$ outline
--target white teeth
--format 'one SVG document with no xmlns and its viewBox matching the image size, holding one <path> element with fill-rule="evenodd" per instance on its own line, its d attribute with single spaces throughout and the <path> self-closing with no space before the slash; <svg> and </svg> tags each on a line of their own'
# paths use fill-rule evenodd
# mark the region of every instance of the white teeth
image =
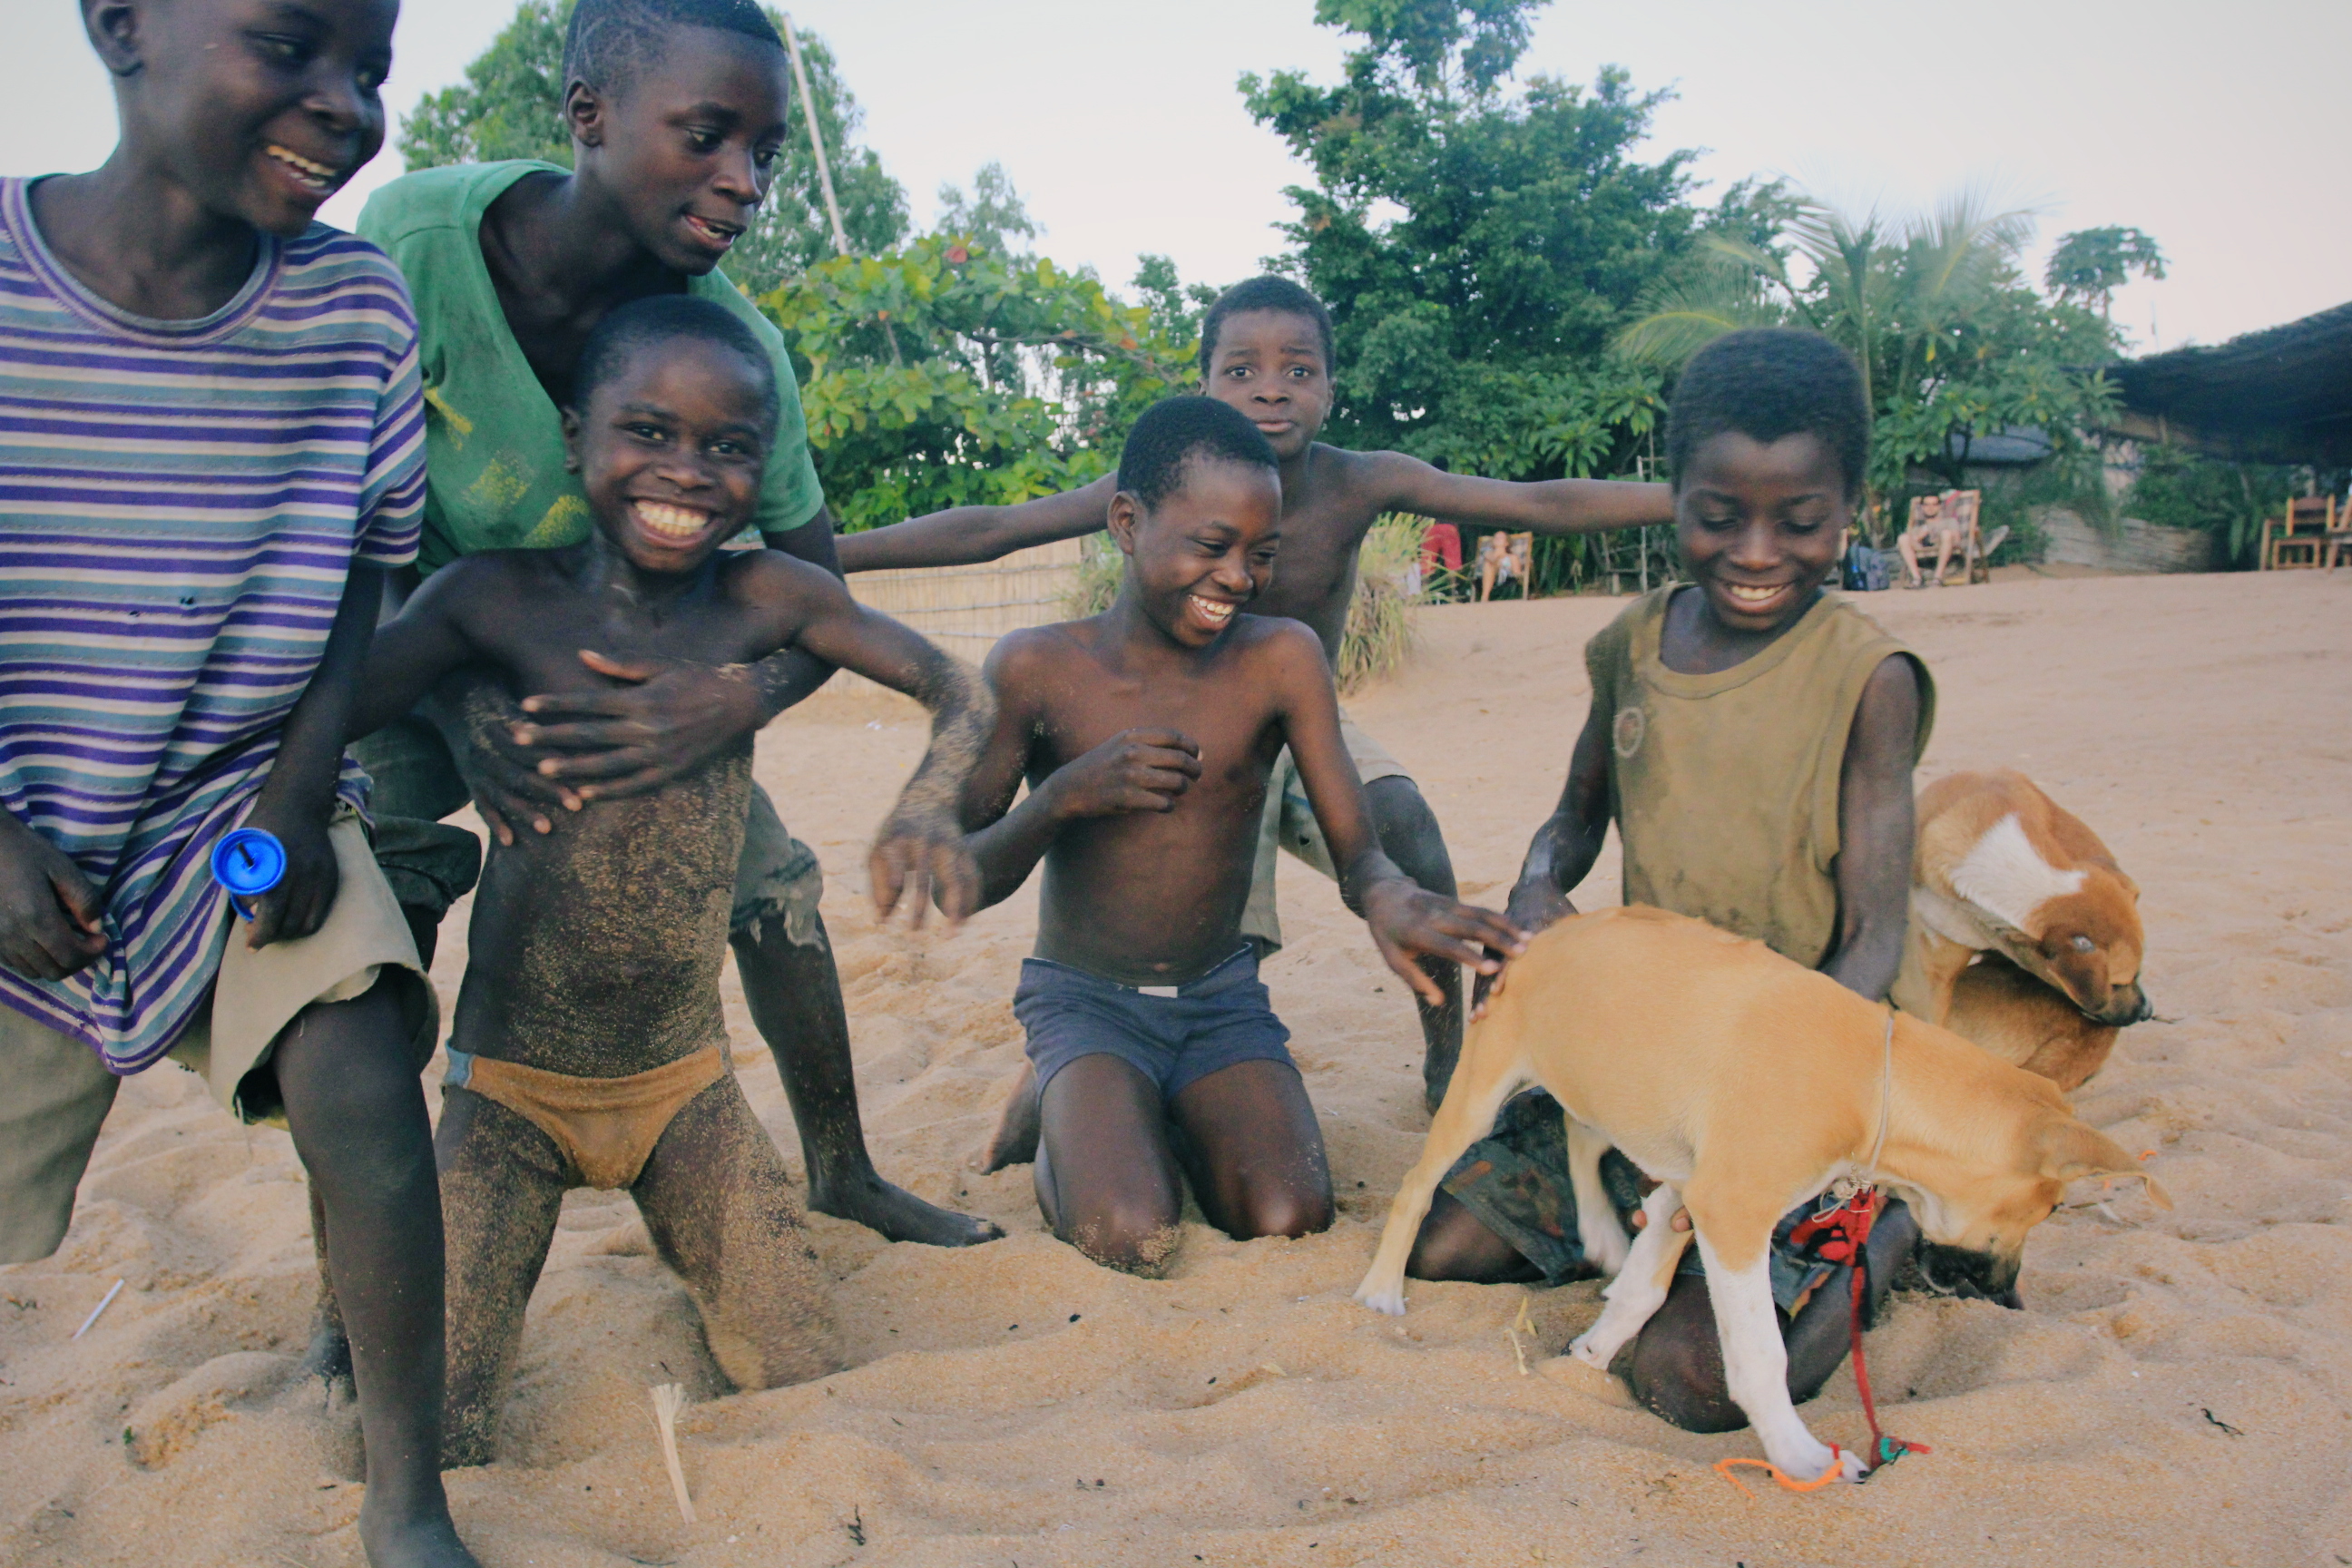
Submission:
<svg viewBox="0 0 2352 1568">
<path fill-rule="evenodd" d="M 639 501 L 634 504 L 636 516 L 648 531 L 665 539 L 678 540 L 691 539 L 700 534 L 709 524 L 709 513 L 698 510 L 660 503 Z"/>
<path fill-rule="evenodd" d="M 1780 587 L 1760 587 L 1735 584 L 1727 584 L 1728 591 L 1734 598 L 1754 603 L 1761 603 L 1776 596 L 1781 591 Z"/>
<path fill-rule="evenodd" d="M 1237 607 L 1234 605 L 1207 599 L 1196 595 L 1192 595 L 1187 597 L 1205 618 L 1213 622 L 1222 623 L 1229 618 Z"/>
<path fill-rule="evenodd" d="M 264 149 L 268 154 L 300 177 L 304 183 L 320 188 L 330 188 L 338 178 L 338 172 L 331 167 L 315 163 L 276 144 L 269 144 Z"/>
</svg>

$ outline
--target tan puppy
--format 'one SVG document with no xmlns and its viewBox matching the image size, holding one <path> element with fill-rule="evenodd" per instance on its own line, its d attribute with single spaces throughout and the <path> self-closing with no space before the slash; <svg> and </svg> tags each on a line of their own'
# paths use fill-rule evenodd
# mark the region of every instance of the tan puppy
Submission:
<svg viewBox="0 0 2352 1568">
<path fill-rule="evenodd" d="M 1953 987 L 1945 1026 L 2003 1060 L 2049 1079 L 2069 1094 L 2099 1072 L 2111 1052 L 2120 1029 L 2082 1014 L 2069 997 L 1996 954 L 1988 952 L 1961 971 Z"/>
<path fill-rule="evenodd" d="M 1599 1152 L 1612 1142 L 1660 1184 L 1643 1204 L 1648 1222 L 1626 1253 L 1601 1318 L 1568 1352 L 1603 1370 L 1664 1300 L 1683 1247 L 1695 1237 L 1706 1268 L 1729 1393 L 1752 1421 L 1769 1458 L 1792 1479 L 1818 1479 L 1836 1462 L 1849 1480 L 1864 1473 L 1861 1459 L 1818 1443 L 1797 1416 L 1786 1386 L 1786 1354 L 1769 1284 L 1769 1241 L 1780 1216 L 1843 1179 L 1873 1180 L 1908 1202 L 1926 1237 L 1920 1260 L 1932 1283 L 1967 1294 L 2011 1299 L 2027 1233 L 2051 1213 L 2068 1182 L 2086 1176 L 2145 1177 L 2126 1150 L 2073 1116 L 2056 1089 L 1939 1027 L 1895 1013 L 1764 947 L 1687 917 L 1632 906 L 1572 917 L 1542 932 L 1511 965 L 1465 1047 L 1419 1163 L 1406 1177 L 1357 1300 L 1389 1314 L 1402 1313 L 1405 1263 L 1437 1184 L 1519 1089 L 1540 1083 L 1565 1107 L 1580 1226 L 1600 1247 L 1623 1237 L 1597 1177 Z M 1693 1232 L 1674 1229 L 1675 1208 L 1688 1208 Z"/>
<path fill-rule="evenodd" d="M 1961 974 L 1979 952 L 1994 952 L 2068 997 L 2084 1016 L 2100 1025 L 2126 1026 L 2152 1016 L 2138 982 L 2145 943 L 2136 887 L 2094 833 L 2017 771 L 1954 773 L 1929 785 L 1918 797 L 1913 906 L 1922 932 L 1936 1021 L 1948 1023 Z"/>
</svg>

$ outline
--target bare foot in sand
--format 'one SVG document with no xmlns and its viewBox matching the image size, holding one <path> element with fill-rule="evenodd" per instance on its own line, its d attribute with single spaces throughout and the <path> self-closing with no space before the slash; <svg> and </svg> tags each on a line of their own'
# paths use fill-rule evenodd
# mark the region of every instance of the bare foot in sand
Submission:
<svg viewBox="0 0 2352 1568">
<path fill-rule="evenodd" d="M 1004 1233 L 994 1222 L 942 1208 L 887 1182 L 868 1166 L 861 1173 L 809 1188 L 808 1205 L 813 1210 L 867 1226 L 889 1240 L 951 1247 L 969 1247 L 1001 1238 Z"/>
<path fill-rule="evenodd" d="M 1040 1121 L 1034 1067 L 1024 1058 L 1020 1073 L 1002 1106 L 996 1122 L 986 1143 L 968 1163 L 979 1173 L 990 1173 L 1013 1164 L 1034 1163 L 1040 1137 Z"/>
<path fill-rule="evenodd" d="M 379 1506 L 378 1489 L 371 1487 L 360 1512 L 359 1531 L 369 1568 L 482 1568 L 479 1560 L 462 1544 L 436 1484 L 434 1498 L 396 1515 L 395 1506 L 387 1499 Z"/>
</svg>

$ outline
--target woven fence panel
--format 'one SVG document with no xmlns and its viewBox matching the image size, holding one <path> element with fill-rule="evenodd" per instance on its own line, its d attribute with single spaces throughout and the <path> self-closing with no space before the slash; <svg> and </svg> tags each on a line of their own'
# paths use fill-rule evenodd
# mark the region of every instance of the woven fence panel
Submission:
<svg viewBox="0 0 2352 1568">
<path fill-rule="evenodd" d="M 1084 541 L 1073 539 L 1015 552 L 992 563 L 972 566 L 880 571 L 853 574 L 847 581 L 854 597 L 861 604 L 901 621 L 955 656 L 977 666 L 1004 633 L 1066 619 L 1065 602 L 1075 584 Z M 832 691 L 879 689 L 863 679 L 843 671 L 825 689 Z"/>
</svg>

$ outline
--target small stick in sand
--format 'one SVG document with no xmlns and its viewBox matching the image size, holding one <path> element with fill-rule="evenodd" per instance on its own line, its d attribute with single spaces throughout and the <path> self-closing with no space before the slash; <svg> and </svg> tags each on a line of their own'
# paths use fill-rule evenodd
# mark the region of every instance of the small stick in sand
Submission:
<svg viewBox="0 0 2352 1568">
<path fill-rule="evenodd" d="M 675 1417 L 685 1402 L 681 1385 L 671 1384 L 651 1387 L 651 1392 L 657 1430 L 669 1480 L 684 1521 L 690 1526 L 697 1522 L 697 1516 L 689 1497 L 683 1474 L 675 1432 Z"/>
<path fill-rule="evenodd" d="M 124 1288 L 125 1280 L 119 1278 L 70 1339 L 77 1341 L 89 1330 Z"/>
<path fill-rule="evenodd" d="M 1520 1375 L 1527 1376 L 1531 1374 L 1519 1337 L 1520 1331 L 1524 1331 L 1531 1340 L 1535 1338 L 1536 1332 L 1528 1312 L 1528 1297 L 1523 1294 L 1517 1316 L 1514 1323 L 1506 1327 L 1506 1333 L 1511 1343 Z"/>
</svg>

